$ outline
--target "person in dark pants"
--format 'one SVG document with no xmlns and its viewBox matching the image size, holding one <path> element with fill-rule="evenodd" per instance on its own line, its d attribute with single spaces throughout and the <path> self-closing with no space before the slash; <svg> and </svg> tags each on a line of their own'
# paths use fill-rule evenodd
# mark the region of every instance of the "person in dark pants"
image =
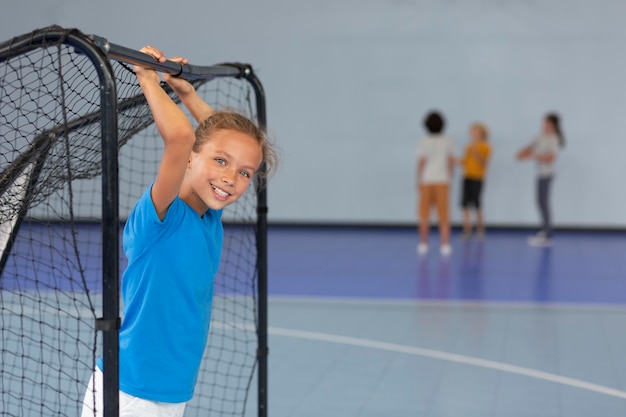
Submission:
<svg viewBox="0 0 626 417">
<path fill-rule="evenodd" d="M 559 116 L 554 113 L 549 113 L 544 117 L 542 133 L 532 142 L 518 152 L 517 157 L 520 160 L 535 160 L 537 168 L 537 202 L 542 222 L 541 229 L 536 235 L 532 236 L 528 239 L 528 243 L 532 246 L 544 247 L 553 245 L 552 234 L 552 226 L 550 196 L 551 185 L 555 174 L 555 162 L 560 148 L 564 146 L 565 142 L 564 136 L 561 129 Z"/>
<path fill-rule="evenodd" d="M 473 207 L 476 214 L 476 237 L 480 239 L 484 238 L 485 228 L 482 208 L 481 207 L 481 196 L 489 158 L 491 152 L 491 148 L 488 141 L 488 128 L 482 123 L 473 123 L 470 128 L 470 135 L 471 139 L 465 149 L 464 157 L 459 160 L 459 162 L 463 168 L 463 180 L 462 187 L 461 206 L 463 210 L 463 232 L 462 239 L 469 239 L 472 235 L 472 227 L 470 213 Z"/>
</svg>

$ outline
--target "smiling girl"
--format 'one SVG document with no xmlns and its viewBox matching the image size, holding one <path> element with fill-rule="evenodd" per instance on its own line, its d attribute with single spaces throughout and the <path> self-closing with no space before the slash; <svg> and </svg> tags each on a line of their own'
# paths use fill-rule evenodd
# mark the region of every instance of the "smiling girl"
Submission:
<svg viewBox="0 0 626 417">
<path fill-rule="evenodd" d="M 172 88 L 199 124 L 195 132 L 189 119 L 160 86 L 160 77 L 153 69 L 136 66 L 135 72 L 164 143 L 164 148 L 156 179 L 144 193 L 131 212 L 124 228 L 123 244 L 129 262 L 121 283 L 124 311 L 119 337 L 120 361 L 120 416 L 183 416 L 186 403 L 192 398 L 200 364 L 208 337 L 213 295 L 213 281 L 219 265 L 223 239 L 221 217 L 222 209 L 235 201 L 246 191 L 258 169 L 265 163 L 269 171 L 275 161 L 275 153 L 262 131 L 244 116 L 231 112 L 216 112 L 198 96 L 192 85 L 183 79 L 164 75 L 164 79 Z M 87 388 L 82 416 L 102 416 L 102 359 L 100 359 Z M 162 52 L 148 45 L 141 51 L 161 62 L 167 60 Z M 176 62 L 186 65 L 187 59 L 171 58 Z"/>
</svg>

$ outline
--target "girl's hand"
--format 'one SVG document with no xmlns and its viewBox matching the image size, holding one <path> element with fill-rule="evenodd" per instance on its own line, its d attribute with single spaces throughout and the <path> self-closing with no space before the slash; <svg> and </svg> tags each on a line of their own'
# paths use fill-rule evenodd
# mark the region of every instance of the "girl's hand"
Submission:
<svg viewBox="0 0 626 417">
<path fill-rule="evenodd" d="M 195 91 L 194 87 L 188 81 L 181 77 L 164 74 L 164 79 L 170 86 L 179 97 L 192 93 Z M 169 59 L 170 61 L 178 63 L 182 65 L 188 65 L 188 59 L 181 57 L 174 57 Z"/>
<path fill-rule="evenodd" d="M 139 80 L 151 80 L 158 83 L 160 82 L 160 77 L 153 68 L 146 67 L 139 65 L 134 65 L 134 71 L 136 75 Z M 141 47 L 140 52 L 153 57 L 157 62 L 165 62 L 166 58 L 164 54 L 159 50 L 151 46 L 146 46 L 142 48 Z"/>
<path fill-rule="evenodd" d="M 518 151 L 517 158 L 519 160 L 525 160 L 534 158 L 534 155 L 532 151 L 533 150 L 527 149 L 519 152 Z"/>
</svg>

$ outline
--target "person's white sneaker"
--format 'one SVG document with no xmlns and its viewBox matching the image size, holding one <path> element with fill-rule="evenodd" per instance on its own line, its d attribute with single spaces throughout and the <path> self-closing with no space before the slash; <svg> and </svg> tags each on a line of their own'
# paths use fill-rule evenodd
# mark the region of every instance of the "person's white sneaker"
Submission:
<svg viewBox="0 0 626 417">
<path fill-rule="evenodd" d="M 549 247 L 553 245 L 553 240 L 549 237 L 545 236 L 545 234 L 537 234 L 539 235 L 529 237 L 528 239 L 528 243 L 530 246 L 537 247 Z"/>
<path fill-rule="evenodd" d="M 449 256 L 452 252 L 452 249 L 450 245 L 448 244 L 443 244 L 442 246 L 441 244 L 440 251 L 441 255 L 445 256 Z"/>
<path fill-rule="evenodd" d="M 416 249 L 417 253 L 420 255 L 425 255 L 428 251 L 428 244 L 426 243 L 419 243 Z"/>
</svg>

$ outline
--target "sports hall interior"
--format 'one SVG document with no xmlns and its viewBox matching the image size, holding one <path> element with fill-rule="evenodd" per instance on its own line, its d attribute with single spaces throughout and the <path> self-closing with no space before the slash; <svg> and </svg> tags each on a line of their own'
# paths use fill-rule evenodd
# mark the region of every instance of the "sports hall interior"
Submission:
<svg viewBox="0 0 626 417">
<path fill-rule="evenodd" d="M 108 37 L 110 41 L 138 49 L 149 44 L 194 63 L 245 62 L 252 64 L 266 91 L 269 136 L 280 147 L 280 165 L 268 185 L 269 396 L 268 407 L 270 417 L 314 416 L 337 417 L 411 416 L 420 417 L 531 417 L 626 416 L 626 220 L 624 116 L 626 109 L 625 57 L 624 50 L 626 2 L 569 0 L 355 0 L 207 2 L 196 0 L 177 2 L 145 1 L 95 3 L 75 0 L 22 2 L 9 0 L 0 16 L 0 41 L 53 23 Z M 459 156 L 465 151 L 472 122 L 483 122 L 489 129 L 490 157 L 481 197 L 487 232 L 483 238 L 462 239 L 461 168 L 457 167 L 450 183 L 451 254 L 444 256 L 437 250 L 417 255 L 417 144 L 424 135 L 423 117 L 434 108 L 445 116 L 445 131 Z M 559 113 L 566 142 L 556 158 L 551 197 L 554 238 L 550 247 L 532 247 L 526 240 L 540 228 L 534 163 L 517 161 L 515 153 L 541 133 L 543 116 L 549 112 Z M 435 213 L 428 241 L 436 249 L 440 242 Z M 254 388 L 245 415 L 256 416 Z"/>
</svg>

